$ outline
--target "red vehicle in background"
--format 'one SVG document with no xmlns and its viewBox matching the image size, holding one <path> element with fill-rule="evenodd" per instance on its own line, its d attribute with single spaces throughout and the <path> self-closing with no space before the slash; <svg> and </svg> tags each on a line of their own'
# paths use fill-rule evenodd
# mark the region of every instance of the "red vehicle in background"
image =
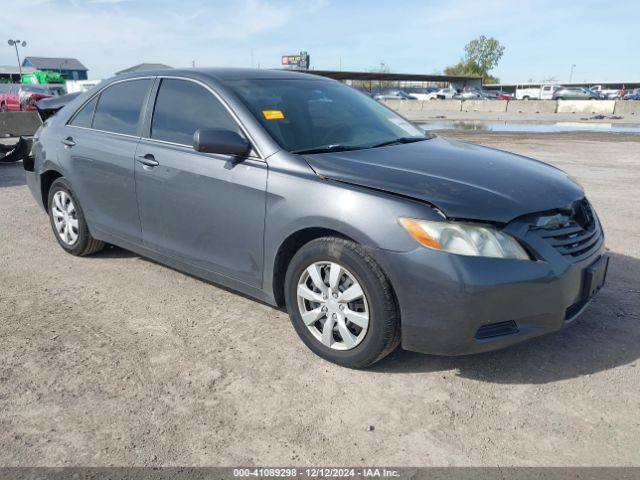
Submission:
<svg viewBox="0 0 640 480">
<path fill-rule="evenodd" d="M 513 97 L 501 91 L 487 90 L 483 90 L 481 93 L 483 94 L 485 98 L 497 100 L 502 100 L 509 101 L 513 100 Z"/>
<path fill-rule="evenodd" d="M 35 103 L 39 100 L 44 98 L 53 97 L 52 93 L 44 86 L 40 85 L 20 85 L 0 84 L 0 111 L 36 111 Z"/>
</svg>

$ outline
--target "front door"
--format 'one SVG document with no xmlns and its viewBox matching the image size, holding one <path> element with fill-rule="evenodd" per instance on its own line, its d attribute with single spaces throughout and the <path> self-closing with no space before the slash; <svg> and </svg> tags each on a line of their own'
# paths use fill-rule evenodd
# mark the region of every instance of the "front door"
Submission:
<svg viewBox="0 0 640 480">
<path fill-rule="evenodd" d="M 137 149 L 135 170 L 137 195 L 144 242 L 148 248 L 181 261 L 253 286 L 260 286 L 262 277 L 263 243 L 267 166 L 262 160 L 252 157 L 241 159 L 226 155 L 198 153 L 191 147 L 195 130 L 210 128 L 225 128 L 242 133 L 236 121 L 216 96 L 201 84 L 187 80 L 166 78 L 161 80 L 155 101 L 148 138 L 142 138 Z"/>
</svg>

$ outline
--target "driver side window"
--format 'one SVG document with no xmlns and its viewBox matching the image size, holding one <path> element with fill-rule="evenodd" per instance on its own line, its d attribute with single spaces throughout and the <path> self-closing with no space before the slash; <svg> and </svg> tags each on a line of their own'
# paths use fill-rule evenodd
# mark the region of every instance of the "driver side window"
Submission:
<svg viewBox="0 0 640 480">
<path fill-rule="evenodd" d="M 189 146 L 193 146 L 193 137 L 196 130 L 201 129 L 226 129 L 242 134 L 238 124 L 225 107 L 212 93 L 202 86 L 191 81 L 175 79 L 163 79 L 157 94 L 151 126 L 151 138 L 164 141 Z"/>
</svg>

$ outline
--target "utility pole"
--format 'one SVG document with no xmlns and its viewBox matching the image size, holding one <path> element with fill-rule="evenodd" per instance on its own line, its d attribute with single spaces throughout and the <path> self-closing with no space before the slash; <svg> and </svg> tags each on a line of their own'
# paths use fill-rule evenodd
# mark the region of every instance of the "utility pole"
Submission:
<svg viewBox="0 0 640 480">
<path fill-rule="evenodd" d="M 577 66 L 574 64 L 572 64 L 570 72 L 569 81 L 569 83 L 571 83 L 573 75 L 574 68 Z"/>
<path fill-rule="evenodd" d="M 22 72 L 20 59 L 18 50 L 18 46 L 20 43 L 22 47 L 26 47 L 27 43 L 26 41 L 15 40 L 9 39 L 8 42 L 9 46 L 13 46 L 15 47 L 16 55 L 18 63 L 20 78 L 20 84 L 22 81 Z"/>
</svg>

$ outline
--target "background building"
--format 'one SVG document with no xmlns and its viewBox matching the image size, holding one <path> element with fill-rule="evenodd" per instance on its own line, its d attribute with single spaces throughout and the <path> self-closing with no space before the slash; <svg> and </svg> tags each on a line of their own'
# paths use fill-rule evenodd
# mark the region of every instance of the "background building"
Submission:
<svg viewBox="0 0 640 480">
<path fill-rule="evenodd" d="M 20 71 L 17 65 L 0 65 L 0 83 L 20 83 Z M 22 73 L 26 75 L 34 72 L 36 69 L 28 67 L 22 67 Z"/>
<path fill-rule="evenodd" d="M 172 69 L 173 67 L 164 64 L 158 63 L 141 63 L 122 70 L 116 72 L 116 75 L 143 71 L 154 70 Z"/>
<path fill-rule="evenodd" d="M 60 73 L 66 80 L 88 80 L 88 75 L 87 74 L 88 70 L 80 61 L 74 58 L 33 57 L 29 56 L 24 58 L 22 65 L 24 67 L 30 67 L 44 71 L 52 71 Z"/>
</svg>

